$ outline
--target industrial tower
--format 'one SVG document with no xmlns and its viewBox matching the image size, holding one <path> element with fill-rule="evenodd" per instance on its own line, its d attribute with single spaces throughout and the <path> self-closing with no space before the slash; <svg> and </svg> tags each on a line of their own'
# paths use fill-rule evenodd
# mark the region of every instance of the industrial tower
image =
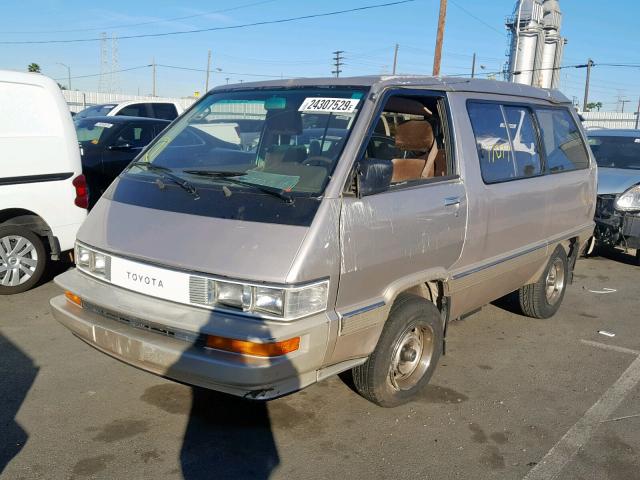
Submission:
<svg viewBox="0 0 640 480">
<path fill-rule="evenodd" d="M 559 71 L 566 39 L 560 36 L 562 16 L 558 0 L 517 0 L 513 14 L 507 18 L 506 25 L 510 34 L 510 41 L 509 58 L 506 71 L 508 81 L 545 88 L 558 88 L 560 75 Z"/>
</svg>

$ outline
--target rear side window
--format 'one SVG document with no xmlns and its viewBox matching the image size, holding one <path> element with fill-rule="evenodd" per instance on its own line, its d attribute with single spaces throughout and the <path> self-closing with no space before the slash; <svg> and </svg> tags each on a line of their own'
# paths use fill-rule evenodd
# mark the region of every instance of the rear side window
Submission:
<svg viewBox="0 0 640 480">
<path fill-rule="evenodd" d="M 147 110 L 147 104 L 143 103 L 137 104 L 132 104 L 125 107 L 120 110 L 117 114 L 119 116 L 127 116 L 144 117 L 148 117 Z"/>
<path fill-rule="evenodd" d="M 493 183 L 517 178 L 517 169 L 512 151 L 506 124 L 501 105 L 495 104 L 469 102 L 468 110 L 474 133 L 479 157 L 482 176 L 485 183 Z"/>
<path fill-rule="evenodd" d="M 551 109 L 537 108 L 536 114 L 540 128 L 546 156 L 546 171 L 553 173 L 582 169 L 589 168 L 589 157 L 578 127 L 569 111 L 565 109 Z"/>
<path fill-rule="evenodd" d="M 172 120 L 176 118 L 178 114 L 177 110 L 174 104 L 168 103 L 155 103 L 151 104 L 154 113 L 154 117 L 159 119 Z"/>
<path fill-rule="evenodd" d="M 531 110 L 525 107 L 517 106 L 504 106 L 503 108 L 509 130 L 510 137 L 512 145 L 512 150 L 516 167 L 516 174 L 517 178 L 535 176 L 541 174 L 542 169 L 540 155 L 538 149 L 538 139 Z"/>
</svg>

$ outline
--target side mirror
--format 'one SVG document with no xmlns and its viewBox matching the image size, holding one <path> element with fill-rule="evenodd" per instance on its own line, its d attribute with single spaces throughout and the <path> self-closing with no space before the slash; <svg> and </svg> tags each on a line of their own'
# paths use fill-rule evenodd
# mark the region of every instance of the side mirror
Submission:
<svg viewBox="0 0 640 480">
<path fill-rule="evenodd" d="M 108 150 L 119 151 L 127 151 L 133 149 L 132 145 L 131 145 L 127 143 L 123 144 L 116 144 L 108 146 Z"/>
<path fill-rule="evenodd" d="M 390 187 L 393 171 L 393 165 L 391 161 L 387 160 L 372 158 L 368 158 L 360 161 L 356 168 L 356 192 L 359 197 L 371 195 L 386 191 Z"/>
</svg>

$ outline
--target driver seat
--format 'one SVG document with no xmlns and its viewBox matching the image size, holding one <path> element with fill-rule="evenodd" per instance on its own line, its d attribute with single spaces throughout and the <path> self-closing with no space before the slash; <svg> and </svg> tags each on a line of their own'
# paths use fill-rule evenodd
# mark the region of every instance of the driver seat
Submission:
<svg viewBox="0 0 640 480">
<path fill-rule="evenodd" d="M 396 158 L 392 159 L 393 171 L 391 182 L 396 183 L 424 178 L 430 178 L 434 176 L 435 170 L 435 162 L 438 152 L 437 142 L 431 124 L 426 120 L 409 120 L 397 126 L 396 131 L 395 144 L 396 148 L 406 152 L 404 158 Z"/>
</svg>

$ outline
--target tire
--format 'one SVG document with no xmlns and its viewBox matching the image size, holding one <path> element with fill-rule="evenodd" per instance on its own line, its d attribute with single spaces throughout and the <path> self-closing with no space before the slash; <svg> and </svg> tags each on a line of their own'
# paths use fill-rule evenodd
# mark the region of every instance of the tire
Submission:
<svg viewBox="0 0 640 480">
<path fill-rule="evenodd" d="M 24 292 L 34 287 L 40 280 L 47 265 L 46 249 L 41 238 L 33 232 L 21 226 L 0 226 L 0 295 L 9 295 Z"/>
<path fill-rule="evenodd" d="M 635 265 L 638 266 L 640 266 L 640 248 L 639 248 L 637 249 L 636 250 L 635 261 Z"/>
<path fill-rule="evenodd" d="M 432 303 L 416 295 L 401 294 L 393 305 L 376 347 L 366 362 L 352 370 L 354 384 L 358 392 L 365 398 L 382 407 L 394 407 L 410 401 L 429 382 L 442 352 L 443 342 L 443 328 L 440 313 Z"/>
<path fill-rule="evenodd" d="M 523 286 L 519 289 L 518 294 L 520 306 L 524 315 L 534 318 L 545 319 L 552 317 L 558 310 L 563 300 L 569 278 L 568 271 L 568 261 L 567 256 L 562 246 L 558 246 L 550 258 L 546 268 L 539 279 L 536 283 Z"/>
</svg>

